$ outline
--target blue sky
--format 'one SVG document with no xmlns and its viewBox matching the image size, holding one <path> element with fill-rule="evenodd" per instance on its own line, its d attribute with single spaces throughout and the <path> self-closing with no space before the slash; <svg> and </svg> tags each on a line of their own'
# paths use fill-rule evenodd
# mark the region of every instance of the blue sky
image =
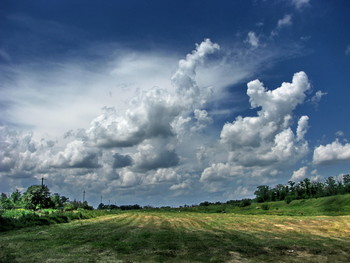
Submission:
<svg viewBox="0 0 350 263">
<path fill-rule="evenodd" d="M 10 193 L 17 188 L 23 190 L 43 177 L 51 190 L 79 200 L 85 190 L 87 200 L 94 205 L 98 204 L 102 195 L 105 203 L 153 205 L 178 205 L 252 197 L 256 186 L 263 184 L 274 185 L 292 180 L 299 181 L 306 177 L 321 181 L 327 177 L 350 173 L 350 124 L 347 117 L 350 113 L 347 103 L 350 97 L 349 80 L 350 61 L 349 2 L 345 0 L 325 1 L 306 0 L 192 1 L 112 1 L 100 3 L 90 1 L 3 1 L 0 6 L 0 192 Z"/>
</svg>

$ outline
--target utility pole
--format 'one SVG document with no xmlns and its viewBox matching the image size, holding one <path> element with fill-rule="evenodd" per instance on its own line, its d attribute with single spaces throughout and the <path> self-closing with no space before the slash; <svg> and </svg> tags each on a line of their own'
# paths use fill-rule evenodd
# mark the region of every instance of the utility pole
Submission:
<svg viewBox="0 0 350 263">
<path fill-rule="evenodd" d="M 83 204 L 85 201 L 85 190 L 83 190 Z"/>
<path fill-rule="evenodd" d="M 103 198 L 102 200 L 102 196 L 101 194 L 101 199 L 100 203 L 102 204 Z"/>
<path fill-rule="evenodd" d="M 41 180 L 41 186 L 43 189 L 44 185 L 44 180 L 47 180 L 42 177 Z"/>
</svg>

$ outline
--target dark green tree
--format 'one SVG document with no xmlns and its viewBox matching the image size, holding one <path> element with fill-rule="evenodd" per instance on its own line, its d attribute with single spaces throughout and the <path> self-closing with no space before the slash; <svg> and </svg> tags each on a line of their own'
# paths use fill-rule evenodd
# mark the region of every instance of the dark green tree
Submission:
<svg viewBox="0 0 350 263">
<path fill-rule="evenodd" d="M 89 205 L 87 201 L 81 202 L 82 201 L 72 200 L 74 201 L 70 201 L 69 203 L 73 208 L 75 210 L 79 208 L 89 210 L 93 210 L 93 207 Z"/>
<path fill-rule="evenodd" d="M 275 187 L 277 195 L 277 200 L 281 200 L 280 201 L 285 199 L 288 193 L 288 186 L 284 186 L 283 184 L 279 184 Z"/>
<path fill-rule="evenodd" d="M 51 199 L 50 194 L 49 188 L 45 185 L 33 185 L 29 187 L 23 195 L 23 199 L 26 208 L 35 210 L 40 209 L 47 208 L 51 208 L 55 207 Z"/>
<path fill-rule="evenodd" d="M 13 204 L 10 199 L 9 199 L 5 193 L 1 193 L 0 200 L 0 208 L 3 209 L 11 209 L 13 208 Z"/>
<path fill-rule="evenodd" d="M 302 182 L 303 183 L 304 191 L 304 197 L 302 197 L 306 199 L 311 197 L 310 186 L 311 186 L 311 182 L 309 178 L 305 178 Z"/>
<path fill-rule="evenodd" d="M 22 197 L 21 192 L 17 189 L 11 194 L 10 198 L 15 208 L 16 207 L 22 207 L 23 205 L 22 201 Z"/>
<path fill-rule="evenodd" d="M 269 200 L 270 194 L 269 189 L 270 191 L 269 186 L 265 185 L 260 185 L 262 186 L 258 186 L 256 191 L 254 193 L 256 196 L 256 201 L 259 202 L 264 202 Z"/>
<path fill-rule="evenodd" d="M 53 203 L 54 208 L 63 208 L 66 202 L 68 202 L 69 198 L 65 197 L 66 196 L 61 196 L 57 193 L 55 193 L 51 198 L 51 199 Z"/>
<path fill-rule="evenodd" d="M 343 181 L 344 189 L 346 193 L 350 193 L 350 175 L 348 174 L 344 175 L 343 176 Z"/>
<path fill-rule="evenodd" d="M 332 177 L 328 177 L 325 181 L 325 192 L 327 196 L 331 196 L 337 194 L 337 184 L 334 178 Z"/>
<path fill-rule="evenodd" d="M 310 187 L 310 193 L 311 197 L 317 197 L 315 198 L 321 197 L 325 195 L 324 190 L 324 184 L 321 182 L 317 182 L 317 181 L 315 182 L 311 182 Z"/>
</svg>

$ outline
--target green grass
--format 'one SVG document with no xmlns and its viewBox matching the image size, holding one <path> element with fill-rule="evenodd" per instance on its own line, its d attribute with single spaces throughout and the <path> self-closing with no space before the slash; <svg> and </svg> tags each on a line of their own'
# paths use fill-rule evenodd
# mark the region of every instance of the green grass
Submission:
<svg viewBox="0 0 350 263">
<path fill-rule="evenodd" d="M 26 228 L 2 233 L 0 237 L 0 262 L 141 262 L 350 262 L 350 216 L 340 216 L 336 217 L 324 216 L 293 216 L 218 214 L 211 214 L 180 212 L 127 212 L 63 224 Z"/>
<path fill-rule="evenodd" d="M 61 223 L 66 223 L 74 220 L 87 219 L 113 213 L 117 213 L 117 211 L 110 212 L 103 210 L 82 210 L 84 209 L 73 211 L 60 211 L 51 209 L 47 209 L 34 212 L 29 210 L 19 209 L 13 210 L 7 210 L 3 211 L 0 215 L 0 232 L 12 230 L 20 228 L 36 226 L 41 225 L 47 225 Z"/>
<path fill-rule="evenodd" d="M 225 204 L 184 208 L 180 209 L 183 211 L 188 211 L 210 213 L 220 213 L 224 212 L 229 213 L 257 215 L 261 214 L 298 216 L 303 215 L 312 215 L 310 216 L 327 215 L 333 216 L 342 215 L 350 215 L 350 193 L 345 195 L 341 195 L 326 197 L 301 200 L 294 200 L 289 204 L 283 201 L 259 203 L 253 203 L 249 206 L 243 207 Z M 264 210 L 262 206 L 268 206 L 268 210 Z"/>
<path fill-rule="evenodd" d="M 64 224 L 56 224 L 28 227 L 0 233 L 0 263 L 45 262 L 115 262 L 120 263 L 145 262 L 285 262 L 350 262 L 350 194 L 330 197 L 304 200 L 295 200 L 288 204 L 284 202 L 255 203 L 246 207 L 239 207 L 231 205 L 214 205 L 202 207 L 132 211 L 103 215 L 107 211 L 84 211 L 86 220 L 77 220 Z M 32 214 L 21 211 L 5 211 L 9 219 L 20 220 L 24 217 L 32 217 Z M 58 217 L 56 211 L 42 211 L 41 219 L 48 217 L 53 220 Z M 261 209 L 265 205 L 269 210 Z"/>
</svg>

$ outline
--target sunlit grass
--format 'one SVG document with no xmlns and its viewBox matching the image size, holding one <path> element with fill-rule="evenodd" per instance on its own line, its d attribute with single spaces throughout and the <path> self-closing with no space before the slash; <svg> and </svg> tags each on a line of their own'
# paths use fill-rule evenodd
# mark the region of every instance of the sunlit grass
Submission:
<svg viewBox="0 0 350 263">
<path fill-rule="evenodd" d="M 322 216 L 307 217 L 303 216 L 246 215 L 228 214 L 212 214 L 176 212 L 143 212 L 127 212 L 115 215 L 111 215 L 63 224 L 28 228 L 2 233 L 0 239 L 0 257 L 3 262 L 176 262 L 350 262 L 350 216 L 340 216 L 336 217 Z"/>
</svg>

